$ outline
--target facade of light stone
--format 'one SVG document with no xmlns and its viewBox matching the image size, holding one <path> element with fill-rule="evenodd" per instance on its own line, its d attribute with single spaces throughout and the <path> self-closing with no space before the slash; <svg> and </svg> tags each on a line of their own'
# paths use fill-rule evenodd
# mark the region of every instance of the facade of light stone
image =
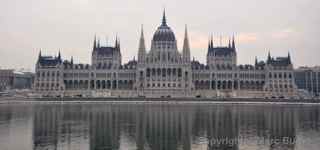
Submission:
<svg viewBox="0 0 320 150">
<path fill-rule="evenodd" d="M 34 85 L 35 92 L 42 96 L 63 97 L 205 97 L 209 98 L 222 97 L 255 98 L 269 98 L 273 97 L 278 98 L 289 98 L 296 97 L 296 86 L 294 82 L 293 68 L 290 56 L 273 58 L 269 53 L 267 61 L 256 61 L 254 65 L 237 65 L 237 54 L 234 37 L 227 46 L 215 46 L 212 38 L 209 42 L 207 56 L 207 64 L 202 64 L 196 60 L 190 60 L 190 48 L 187 29 L 186 27 L 182 52 L 177 49 L 177 41 L 174 33 L 167 23 L 164 12 L 161 25 L 157 29 L 152 38 L 150 51 L 146 50 L 143 29 L 141 31 L 138 53 L 138 60 L 133 59 L 126 63 L 122 64 L 120 42 L 117 37 L 114 46 L 101 46 L 100 41 L 95 38 L 91 58 L 91 64 L 77 64 L 73 63 L 73 59 L 63 61 L 60 54 L 56 57 L 50 56 L 42 56 L 41 51 L 36 66 L 36 75 Z"/>
</svg>

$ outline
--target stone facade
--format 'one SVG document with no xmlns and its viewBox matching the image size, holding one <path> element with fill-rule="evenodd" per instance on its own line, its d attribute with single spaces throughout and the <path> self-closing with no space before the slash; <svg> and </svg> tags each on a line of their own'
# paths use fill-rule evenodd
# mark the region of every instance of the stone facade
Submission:
<svg viewBox="0 0 320 150">
<path fill-rule="evenodd" d="M 227 46 L 214 46 L 213 38 L 209 42 L 207 56 L 207 64 L 202 64 L 195 60 L 190 60 L 190 48 L 187 29 L 186 26 L 183 47 L 181 53 L 177 47 L 177 41 L 174 33 L 167 23 L 165 13 L 164 13 L 161 25 L 157 29 L 153 36 L 150 50 L 146 51 L 144 35 L 142 27 L 139 43 L 138 56 L 138 60 L 133 59 L 126 63 L 122 64 L 120 42 L 117 37 L 114 46 L 101 46 L 99 41 L 95 37 L 92 55 L 91 64 L 74 64 L 73 59 L 62 61 L 60 51 L 58 56 L 42 56 L 41 51 L 36 66 L 36 74 L 34 90 L 42 96 L 65 96 L 72 97 L 76 96 L 89 97 L 205 97 L 209 98 L 216 97 L 263 98 L 267 97 L 288 98 L 296 97 L 296 87 L 294 82 L 293 69 L 290 56 L 273 58 L 269 55 L 267 61 L 256 61 L 254 65 L 237 65 L 237 52 L 234 37 Z"/>
</svg>

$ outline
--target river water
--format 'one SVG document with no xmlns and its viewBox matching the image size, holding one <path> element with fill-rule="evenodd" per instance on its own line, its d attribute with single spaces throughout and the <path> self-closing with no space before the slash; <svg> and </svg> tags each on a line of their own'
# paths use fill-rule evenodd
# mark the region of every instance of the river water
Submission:
<svg viewBox="0 0 320 150">
<path fill-rule="evenodd" d="M 0 104 L 0 150 L 7 150 L 82 150 L 198 150 L 271 150 L 269 149 L 290 150 L 319 150 L 320 144 L 320 105 L 286 105 L 264 104 L 221 104 L 215 103 L 209 104 L 123 104 L 101 103 L 66 103 L 62 104 L 46 103 L 28 103 Z"/>
</svg>

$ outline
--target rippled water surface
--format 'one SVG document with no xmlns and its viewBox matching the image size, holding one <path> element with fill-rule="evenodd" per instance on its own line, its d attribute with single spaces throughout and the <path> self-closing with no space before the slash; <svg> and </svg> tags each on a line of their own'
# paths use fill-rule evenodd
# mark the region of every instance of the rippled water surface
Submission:
<svg viewBox="0 0 320 150">
<path fill-rule="evenodd" d="M 0 150 L 30 150 L 34 149 L 55 150 L 140 150 L 233 150 L 264 150 L 275 149 L 284 150 L 288 149 L 303 150 L 307 149 L 314 150 L 319 150 L 320 144 L 320 118 L 319 114 L 320 110 L 320 105 L 303 105 L 237 104 L 143 104 L 112 104 L 108 103 L 64 104 L 0 104 Z"/>
</svg>

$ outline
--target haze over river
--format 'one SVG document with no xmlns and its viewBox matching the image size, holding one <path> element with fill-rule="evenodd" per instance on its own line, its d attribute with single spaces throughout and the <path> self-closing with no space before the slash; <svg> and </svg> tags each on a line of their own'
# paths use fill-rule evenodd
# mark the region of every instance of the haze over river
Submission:
<svg viewBox="0 0 320 150">
<path fill-rule="evenodd" d="M 154 104 L 137 104 L 133 103 L 121 104 L 117 104 L 108 102 L 90 103 L 7 103 L 0 104 L 0 150 L 30 150 L 34 149 L 57 150 L 138 150 L 147 149 L 151 150 L 262 150 L 279 149 L 284 150 L 288 149 L 303 150 L 318 150 L 320 146 L 320 105 L 314 104 L 302 105 L 296 104 L 286 105 L 264 104 L 221 104 L 217 103 L 193 104 L 184 103 L 176 104 L 160 103 Z"/>
</svg>

